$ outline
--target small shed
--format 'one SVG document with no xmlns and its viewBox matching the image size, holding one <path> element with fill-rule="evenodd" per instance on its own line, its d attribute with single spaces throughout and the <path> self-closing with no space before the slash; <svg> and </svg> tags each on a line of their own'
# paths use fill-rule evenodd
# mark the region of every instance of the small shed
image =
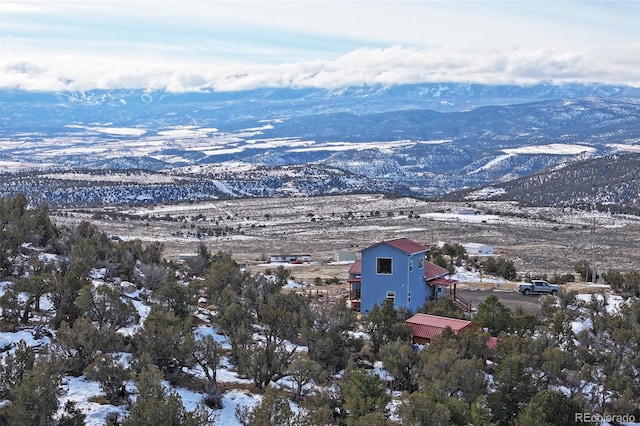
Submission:
<svg viewBox="0 0 640 426">
<path fill-rule="evenodd" d="M 418 313 L 406 320 L 405 324 L 410 328 L 412 336 L 412 343 L 421 344 L 429 343 L 432 339 L 441 335 L 446 328 L 450 328 L 455 335 L 457 335 L 464 330 L 471 329 L 483 330 L 481 326 L 471 321 L 426 314 Z"/>
<path fill-rule="evenodd" d="M 342 249 L 339 249 L 334 251 L 333 259 L 337 262 L 354 262 L 357 260 L 357 256 L 355 252 L 350 251 Z"/>
<path fill-rule="evenodd" d="M 492 246 L 480 243 L 467 243 L 463 245 L 468 255 L 478 255 L 482 256 L 485 255 L 490 256 L 494 254 L 494 250 Z"/>
</svg>

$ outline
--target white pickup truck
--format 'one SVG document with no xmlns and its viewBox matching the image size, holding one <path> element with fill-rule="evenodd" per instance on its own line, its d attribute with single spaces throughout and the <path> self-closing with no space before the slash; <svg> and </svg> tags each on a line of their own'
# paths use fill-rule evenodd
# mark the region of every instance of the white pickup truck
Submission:
<svg viewBox="0 0 640 426">
<path fill-rule="evenodd" d="M 519 286 L 519 290 L 522 294 L 526 295 L 541 294 L 549 294 L 557 297 L 559 291 L 559 287 L 555 285 L 550 284 L 543 280 L 532 280 L 530 284 L 522 284 Z"/>
</svg>

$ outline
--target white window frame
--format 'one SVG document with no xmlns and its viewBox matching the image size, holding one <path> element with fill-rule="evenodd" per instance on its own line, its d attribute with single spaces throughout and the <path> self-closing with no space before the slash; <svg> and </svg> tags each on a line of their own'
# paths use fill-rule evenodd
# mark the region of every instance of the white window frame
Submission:
<svg viewBox="0 0 640 426">
<path fill-rule="evenodd" d="M 376 258 L 376 274 L 381 275 L 392 275 L 393 273 L 393 259 L 388 257 L 380 257 Z M 381 260 L 388 260 L 389 262 L 389 272 L 381 272 L 380 263 Z"/>
<path fill-rule="evenodd" d="M 387 291 L 386 294 L 386 300 L 392 300 L 394 306 L 395 304 L 395 291 Z"/>
</svg>

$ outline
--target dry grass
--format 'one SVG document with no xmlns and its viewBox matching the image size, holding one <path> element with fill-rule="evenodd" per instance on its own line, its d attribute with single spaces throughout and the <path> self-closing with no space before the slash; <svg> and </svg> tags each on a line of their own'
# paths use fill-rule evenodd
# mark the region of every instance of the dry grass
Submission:
<svg viewBox="0 0 640 426">
<path fill-rule="evenodd" d="M 358 250 L 384 239 L 406 237 L 429 246 L 442 241 L 453 243 L 479 242 L 493 246 L 498 254 L 513 260 L 519 273 L 548 274 L 573 273 L 573 264 L 579 260 L 592 260 L 595 241 L 596 266 L 602 272 L 613 269 L 623 272 L 635 270 L 640 263 L 640 217 L 619 217 L 559 209 L 541 208 L 522 209 L 511 203 L 442 204 L 407 198 L 390 199 L 377 194 L 302 198 L 237 199 L 195 204 L 187 204 L 118 210 L 124 213 L 154 217 L 187 217 L 181 222 L 154 220 L 93 220 L 92 215 L 101 209 L 80 211 L 72 209 L 55 212 L 53 219 L 58 225 L 73 225 L 87 219 L 106 232 L 125 238 L 139 238 L 144 241 L 161 240 L 165 245 L 165 256 L 176 261 L 181 253 L 194 253 L 202 241 L 210 250 L 231 252 L 237 261 L 246 264 L 251 273 L 275 268 L 263 260 L 274 254 L 311 254 L 317 263 L 309 265 L 291 265 L 292 273 L 296 278 L 312 283 L 315 277 L 346 279 L 349 265 L 327 263 L 337 249 Z M 199 226 L 232 228 L 235 233 L 224 236 L 199 239 L 188 233 Z M 469 207 L 481 212 L 494 212 L 491 216 L 451 214 Z M 590 227 L 595 217 L 597 224 L 595 239 Z M 206 220 L 193 221 L 194 216 L 203 214 Z"/>
</svg>

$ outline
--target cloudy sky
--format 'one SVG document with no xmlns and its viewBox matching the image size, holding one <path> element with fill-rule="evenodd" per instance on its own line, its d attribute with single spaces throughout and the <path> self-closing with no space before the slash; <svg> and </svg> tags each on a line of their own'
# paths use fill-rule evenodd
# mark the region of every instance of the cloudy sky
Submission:
<svg viewBox="0 0 640 426">
<path fill-rule="evenodd" d="M 12 1 L 0 0 L 0 87 L 34 90 L 78 90 L 98 88 L 141 88 L 180 91 L 207 90 L 237 90 L 261 87 L 317 87 L 338 88 L 350 85 L 432 82 L 464 82 L 529 84 L 539 82 L 594 82 L 640 86 L 640 1 L 526 1 L 522 0 L 484 1 L 282 1 L 154 0 Z"/>
</svg>

